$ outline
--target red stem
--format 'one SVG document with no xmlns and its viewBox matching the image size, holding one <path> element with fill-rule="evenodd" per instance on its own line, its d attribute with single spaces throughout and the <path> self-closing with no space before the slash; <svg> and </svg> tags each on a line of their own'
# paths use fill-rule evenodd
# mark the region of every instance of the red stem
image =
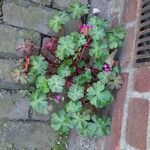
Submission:
<svg viewBox="0 0 150 150">
<path fill-rule="evenodd" d="M 82 49 L 80 54 L 80 58 L 81 58 L 83 54 L 85 49 L 88 45 L 88 44 L 91 40 L 93 38 L 89 37 L 86 44 L 84 45 Z"/>
</svg>

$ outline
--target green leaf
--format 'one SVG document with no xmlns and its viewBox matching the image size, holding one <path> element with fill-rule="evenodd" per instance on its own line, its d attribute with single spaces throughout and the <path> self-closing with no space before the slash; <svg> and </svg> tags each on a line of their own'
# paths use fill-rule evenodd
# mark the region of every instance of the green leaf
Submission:
<svg viewBox="0 0 150 150">
<path fill-rule="evenodd" d="M 28 82 L 31 83 L 35 82 L 38 76 L 41 75 L 45 75 L 46 71 L 48 67 L 48 64 L 46 60 L 45 62 L 45 58 L 43 56 L 39 55 L 40 56 L 31 56 L 30 59 L 30 66 L 28 76 Z"/>
<path fill-rule="evenodd" d="M 86 83 L 89 83 L 90 82 L 92 78 L 91 71 L 90 70 L 86 70 L 85 73 L 84 73 L 73 78 L 73 82 L 78 85 L 82 85 L 81 86 Z"/>
<path fill-rule="evenodd" d="M 46 80 L 45 76 L 39 76 L 36 81 L 36 88 L 42 92 L 40 93 L 48 93 L 49 91 L 47 78 Z"/>
<path fill-rule="evenodd" d="M 50 110 L 48 106 L 48 102 L 46 101 L 47 99 L 45 94 L 43 95 L 41 94 L 39 90 L 37 90 L 33 92 L 31 96 L 31 100 L 30 104 L 33 110 L 38 112 L 41 113 L 48 114 L 49 109 Z"/>
<path fill-rule="evenodd" d="M 77 85 L 73 84 L 69 89 L 68 96 L 71 100 L 76 101 L 82 98 L 83 96 L 84 98 L 84 91 L 83 87 L 81 87 Z"/>
<path fill-rule="evenodd" d="M 90 115 L 84 114 L 74 113 L 72 116 L 72 122 L 73 126 L 77 129 L 81 129 L 84 127 L 82 126 L 87 126 L 88 124 L 89 119 L 90 121 Z"/>
<path fill-rule="evenodd" d="M 91 37 L 95 40 L 102 40 L 106 35 L 106 33 L 104 29 L 99 27 L 93 27 L 90 31 L 89 33 Z"/>
<path fill-rule="evenodd" d="M 106 19 L 100 18 L 96 16 L 89 18 L 88 23 L 90 25 L 94 27 L 98 27 L 103 29 L 108 27 L 108 21 Z"/>
<path fill-rule="evenodd" d="M 88 13 L 88 8 L 84 5 L 83 4 L 78 2 L 79 3 L 74 3 L 71 5 L 70 6 L 68 9 L 69 13 L 71 14 L 72 18 L 77 18 L 78 19 L 83 15 Z"/>
<path fill-rule="evenodd" d="M 103 72 L 105 71 L 101 72 L 98 74 L 98 77 L 103 84 L 105 84 L 109 81 L 110 73 L 111 72 Z"/>
<path fill-rule="evenodd" d="M 63 90 L 65 84 L 65 80 L 61 77 L 58 75 L 52 75 L 50 79 L 48 79 L 48 85 L 50 89 L 52 92 L 61 93 Z"/>
<path fill-rule="evenodd" d="M 72 36 L 66 35 L 68 36 L 62 37 L 59 39 L 57 48 L 56 52 L 56 56 L 61 60 L 63 60 L 63 59 L 75 54 L 74 51 L 75 45 L 74 40 Z"/>
<path fill-rule="evenodd" d="M 112 72 L 113 72 L 117 74 L 118 76 L 121 72 L 121 69 L 119 65 L 115 65 L 114 67 L 113 65 Z"/>
<path fill-rule="evenodd" d="M 77 65 L 79 68 L 84 68 L 86 64 L 85 61 L 81 60 L 79 60 L 79 63 L 78 61 Z"/>
<path fill-rule="evenodd" d="M 93 67 L 99 70 L 102 70 L 103 68 L 104 62 L 105 64 L 104 59 L 96 59 L 93 64 Z"/>
<path fill-rule="evenodd" d="M 72 32 L 71 35 L 73 37 L 75 45 L 76 45 L 76 48 L 80 48 L 82 45 L 86 44 L 86 40 L 84 35 L 82 34 L 77 33 L 79 32 Z"/>
<path fill-rule="evenodd" d="M 70 101 L 71 102 L 67 103 L 65 107 L 67 112 L 70 113 L 74 113 L 78 112 L 82 110 L 82 103 L 79 101 L 74 101 L 76 102 Z"/>
<path fill-rule="evenodd" d="M 63 78 L 67 77 L 71 75 L 71 69 L 67 66 L 65 66 L 61 65 L 57 70 L 57 74 Z"/>
<path fill-rule="evenodd" d="M 89 131 L 90 135 L 90 136 L 99 137 L 108 136 L 106 135 L 110 134 L 110 118 L 106 117 L 102 117 L 100 118 L 95 115 L 93 116 L 92 117 L 92 123 L 91 121 L 88 125 L 88 129 L 90 132 Z"/>
<path fill-rule="evenodd" d="M 101 41 L 97 41 L 93 43 L 92 43 L 91 47 L 92 47 L 89 51 L 90 56 L 95 57 L 97 59 L 105 60 L 108 55 L 108 51 L 107 50 L 108 46 L 107 43 Z"/>
<path fill-rule="evenodd" d="M 123 84 L 123 80 L 121 75 L 117 75 L 116 73 L 111 73 L 110 78 L 109 76 L 109 81 L 107 83 L 108 88 L 111 89 L 117 89 L 121 88 L 122 84 Z"/>
<path fill-rule="evenodd" d="M 30 66 L 31 65 L 29 72 L 36 73 L 39 75 L 44 75 L 45 74 L 48 67 L 48 63 L 46 62 L 44 57 L 40 55 L 38 56 L 31 56 L 30 60 L 31 60 Z"/>
<path fill-rule="evenodd" d="M 71 127 L 71 122 L 70 118 L 64 110 L 59 110 L 57 114 L 55 113 L 52 114 L 51 122 L 51 126 L 54 130 L 63 132 L 64 133 L 68 133 L 70 129 L 72 126 Z"/>
<path fill-rule="evenodd" d="M 97 82 L 92 85 L 92 86 L 87 89 L 87 97 L 91 104 L 97 107 L 98 109 L 98 107 L 102 108 L 110 104 L 112 100 L 112 95 L 110 91 L 105 88 L 104 84 L 100 81 Z"/>
<path fill-rule="evenodd" d="M 109 30 L 108 33 L 108 39 L 109 47 L 110 49 L 114 49 L 122 46 L 123 42 L 123 40 L 125 37 L 125 29 L 124 31 L 123 27 L 119 26 L 120 27 L 116 27 L 114 28 Z"/>
<path fill-rule="evenodd" d="M 51 28 L 54 32 L 58 32 L 62 27 L 69 19 L 69 15 L 67 13 L 63 12 L 59 12 L 56 14 L 50 19 L 49 20 L 48 24 L 49 28 Z"/>
</svg>

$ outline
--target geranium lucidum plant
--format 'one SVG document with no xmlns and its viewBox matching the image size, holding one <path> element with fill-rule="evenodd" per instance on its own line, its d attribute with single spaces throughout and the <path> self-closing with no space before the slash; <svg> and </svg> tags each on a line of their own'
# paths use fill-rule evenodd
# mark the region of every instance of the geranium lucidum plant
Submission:
<svg viewBox="0 0 150 150">
<path fill-rule="evenodd" d="M 50 110 L 51 107 L 49 106 L 51 101 L 55 102 L 59 105 L 63 100 L 65 103 L 65 107 L 52 114 L 51 121 L 51 127 L 55 130 L 65 133 L 69 133 L 70 129 L 74 128 L 81 134 L 86 137 L 100 137 L 108 135 L 110 132 L 110 128 L 111 122 L 109 117 L 97 113 L 97 109 L 101 109 L 111 104 L 113 100 L 113 90 L 121 87 L 122 81 L 120 74 L 118 63 L 114 59 L 115 54 L 122 45 L 125 34 L 123 27 L 119 26 L 112 28 L 109 26 L 109 22 L 105 19 L 99 18 L 95 16 L 87 18 L 87 23 L 79 26 L 77 31 L 72 32 L 68 35 L 55 36 L 46 41 L 42 49 L 47 51 L 50 55 L 27 55 L 25 59 L 26 71 L 28 83 L 32 85 L 34 89 L 31 93 L 30 103 L 33 109 L 38 112 L 47 114 Z M 72 19 L 80 19 L 83 15 L 88 13 L 88 8 L 80 3 L 74 3 L 68 8 L 67 12 L 59 12 L 50 19 L 48 25 L 55 32 L 62 33 L 65 23 Z M 48 57 L 53 55 L 54 61 L 53 61 Z M 23 48 L 23 53 L 27 52 L 25 48 Z"/>
</svg>

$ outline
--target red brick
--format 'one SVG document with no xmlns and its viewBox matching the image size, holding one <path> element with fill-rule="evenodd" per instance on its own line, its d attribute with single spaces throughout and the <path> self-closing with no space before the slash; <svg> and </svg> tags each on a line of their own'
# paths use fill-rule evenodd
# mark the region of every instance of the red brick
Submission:
<svg viewBox="0 0 150 150">
<path fill-rule="evenodd" d="M 132 21 L 135 21 L 137 16 L 138 0 L 126 0 L 124 6 L 123 21 L 124 23 L 128 23 Z"/>
<path fill-rule="evenodd" d="M 129 28 L 128 28 L 126 32 L 126 37 L 124 42 L 124 46 L 123 49 L 121 49 L 119 57 L 120 61 L 121 68 L 122 67 L 127 67 L 129 64 L 130 60 L 132 56 L 132 48 L 134 43 L 132 42 L 134 42 L 134 38 L 135 28 L 133 27 Z"/>
<path fill-rule="evenodd" d="M 126 134 L 127 142 L 128 144 L 136 148 L 137 149 L 142 150 L 146 150 L 146 142 L 147 126 L 148 116 L 149 106 L 149 102 L 147 100 L 141 99 L 133 99 L 129 104 L 128 116 L 127 125 L 127 136 Z"/>
<path fill-rule="evenodd" d="M 111 133 L 108 137 L 104 139 L 105 141 L 105 150 L 119 150 L 119 146 L 120 146 L 119 144 L 121 133 L 122 120 L 123 114 L 124 105 L 126 94 L 128 82 L 128 74 L 126 73 L 123 74 L 124 83 L 121 89 L 117 92 L 116 99 L 116 100 L 112 106 L 112 124 Z M 98 148 L 100 148 L 101 146 L 101 139 L 100 139 L 98 144 Z M 100 149 L 96 149 L 98 150 Z"/>
<path fill-rule="evenodd" d="M 137 91 L 142 92 L 146 92 L 150 91 L 150 67 L 139 67 L 141 68 L 137 68 L 135 72 L 135 73 L 134 77 L 135 75 L 134 82 L 134 89 Z"/>
</svg>

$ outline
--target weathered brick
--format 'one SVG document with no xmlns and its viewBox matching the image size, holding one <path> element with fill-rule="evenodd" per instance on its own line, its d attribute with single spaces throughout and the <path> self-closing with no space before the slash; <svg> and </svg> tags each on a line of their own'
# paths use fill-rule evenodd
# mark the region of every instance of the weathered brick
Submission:
<svg viewBox="0 0 150 150">
<path fill-rule="evenodd" d="M 127 125 L 127 132 L 126 136 L 127 140 L 127 143 L 133 147 L 140 150 L 146 150 L 146 144 L 147 126 L 148 116 L 149 106 L 149 102 L 147 100 L 141 99 L 134 99 L 129 102 L 128 116 Z"/>
<path fill-rule="evenodd" d="M 141 68 L 137 68 L 135 71 L 134 76 L 135 76 L 134 81 L 134 89 L 137 91 L 142 92 L 146 92 L 150 91 L 150 79 L 149 81 L 150 73 L 150 67 L 139 67 Z"/>
<path fill-rule="evenodd" d="M 27 119 L 28 117 L 28 113 L 29 105 L 28 98 L 24 96 L 22 92 L 18 92 L 14 94 L 10 94 L 9 92 L 1 92 L 0 95 L 0 119 L 4 118 L 15 119 Z"/>
<path fill-rule="evenodd" d="M 111 113 L 112 121 L 111 134 L 103 140 L 105 140 L 105 141 L 105 150 L 115 150 L 120 149 L 120 145 L 119 145 L 121 133 L 122 121 L 124 106 L 126 95 L 128 83 L 128 74 L 126 73 L 123 74 L 124 83 L 122 87 L 117 93 L 116 98 L 116 102 L 115 100 L 112 106 L 112 111 Z M 97 146 L 100 147 L 101 147 L 102 142 L 104 142 L 104 141 L 98 143 L 101 144 Z"/>
<path fill-rule="evenodd" d="M 69 5 L 73 3 L 77 1 L 75 0 L 53 0 L 53 7 L 63 10 L 67 8 L 69 6 L 71 6 Z M 88 0 L 80 0 L 78 1 L 86 5 L 88 4 Z"/>
<path fill-rule="evenodd" d="M 6 82 L 12 82 L 13 84 L 14 81 L 12 79 L 11 73 L 13 70 L 14 69 L 18 66 L 18 62 L 16 60 L 12 60 L 0 59 L 0 66 L 1 64 L 0 69 L 0 80 L 2 80 Z"/>
<path fill-rule="evenodd" d="M 7 25 L 3 24 L 0 24 L 0 52 L 4 53 L 8 53 L 17 54 L 16 51 L 15 45 L 16 41 L 16 39 L 20 38 L 21 37 L 29 38 L 34 41 L 37 45 L 38 47 L 40 44 L 40 34 L 36 32 L 28 30 L 20 29 Z"/>
<path fill-rule="evenodd" d="M 149 112 L 148 116 L 149 114 L 148 118 L 148 122 L 147 135 L 147 149 L 150 149 L 150 102 L 149 104 Z"/>
<path fill-rule="evenodd" d="M 126 33 L 126 37 L 124 41 L 124 42 L 123 46 L 124 45 L 123 49 L 120 50 L 119 58 L 121 67 L 124 68 L 122 67 L 126 67 L 128 66 L 132 56 L 134 54 L 132 50 L 133 48 L 134 42 L 134 38 L 135 28 L 133 27 L 129 28 L 128 28 Z"/>
<path fill-rule="evenodd" d="M 52 4 L 52 0 L 31 0 L 34 2 L 45 5 L 50 6 Z"/>
<path fill-rule="evenodd" d="M 52 129 L 49 124 L 45 124 L 36 122 L 10 122 L 7 120 L 3 120 L 0 120 L 0 144 L 0 149 L 3 150 L 9 149 L 24 150 L 22 149 L 31 150 L 48 150 L 52 149 L 56 141 L 56 134 Z"/>
<path fill-rule="evenodd" d="M 28 1 L 24 1 L 22 0 L 18 3 L 17 1 L 13 1 L 5 0 L 3 3 L 3 20 L 7 22 L 9 24 L 20 27 L 34 30 L 47 35 L 53 35 L 54 33 L 53 31 L 48 28 L 48 19 L 57 12 L 56 10 L 49 8 L 43 7 L 38 5 L 34 5 L 30 2 Z"/>
<path fill-rule="evenodd" d="M 129 23 L 127 22 L 135 21 L 135 20 L 137 16 L 137 10 L 138 4 L 138 0 L 126 0 L 124 5 L 124 9 L 123 18 L 124 23 Z"/>
</svg>

